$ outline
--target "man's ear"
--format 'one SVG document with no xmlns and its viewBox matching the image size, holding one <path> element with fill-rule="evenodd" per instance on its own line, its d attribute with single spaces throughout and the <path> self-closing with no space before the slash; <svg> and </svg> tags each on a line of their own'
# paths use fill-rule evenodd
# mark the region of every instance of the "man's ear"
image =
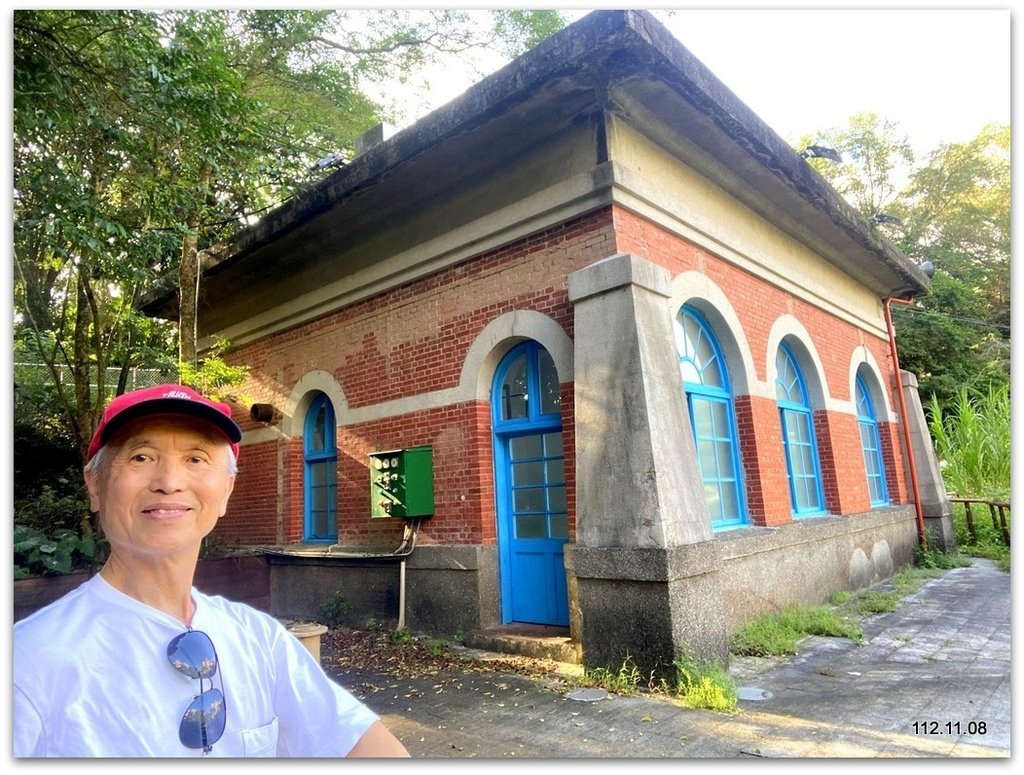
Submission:
<svg viewBox="0 0 1024 775">
<path fill-rule="evenodd" d="M 236 478 L 235 474 L 228 477 L 227 489 L 219 512 L 218 519 L 226 514 L 227 507 L 235 484 Z"/>
<path fill-rule="evenodd" d="M 97 474 L 95 470 L 91 469 L 85 469 L 83 473 L 86 486 L 89 495 L 90 511 L 98 514 L 100 505 L 99 492 L 99 485 L 97 481 Z"/>
</svg>

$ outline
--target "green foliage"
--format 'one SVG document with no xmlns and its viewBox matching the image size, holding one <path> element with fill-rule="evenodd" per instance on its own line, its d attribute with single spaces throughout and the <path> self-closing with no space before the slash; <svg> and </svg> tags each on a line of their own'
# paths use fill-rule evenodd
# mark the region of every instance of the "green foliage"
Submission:
<svg viewBox="0 0 1024 775">
<path fill-rule="evenodd" d="M 842 164 L 811 160 L 814 165 L 849 203 L 866 217 L 883 212 L 892 213 L 892 206 L 898 192 L 897 181 L 914 163 L 914 156 L 908 137 L 898 133 L 894 123 L 873 113 L 860 113 L 850 117 L 846 126 L 821 130 L 813 137 L 801 138 L 802 148 L 815 142 L 840 151 L 844 159 Z"/>
<path fill-rule="evenodd" d="M 676 679 L 675 694 L 689 707 L 723 712 L 733 710 L 738 703 L 738 690 L 734 680 L 729 676 L 728 671 L 716 663 L 698 660 L 687 652 L 675 658 L 673 664 L 676 669 Z"/>
<path fill-rule="evenodd" d="M 1004 385 L 997 388 L 991 387 L 984 393 L 959 387 L 948 405 L 943 407 L 934 395 L 928 403 L 929 425 L 947 492 L 961 497 L 998 500 L 1009 500 L 1011 476 L 1011 406 L 1008 386 Z"/>
<path fill-rule="evenodd" d="M 641 675 L 637 666 L 631 656 L 627 654 L 621 666 L 616 670 L 605 667 L 598 667 L 586 670 L 576 683 L 582 686 L 600 687 L 614 693 L 626 695 L 637 693 L 641 680 Z"/>
<path fill-rule="evenodd" d="M 14 499 L 15 523 L 50 533 L 59 529 L 80 530 L 81 525 L 87 523 L 90 518 L 88 497 L 83 484 L 74 483 L 65 476 L 60 476 L 55 480 L 56 488 L 44 483 L 41 487 Z"/>
<path fill-rule="evenodd" d="M 15 524 L 13 531 L 14 580 L 34 576 L 59 575 L 94 567 L 97 561 L 105 555 L 105 542 L 96 538 L 91 532 L 62 528 L 49 532 L 25 525 Z"/>
<path fill-rule="evenodd" d="M 816 142 L 838 150 L 845 160 L 840 164 L 818 159 L 807 160 L 858 210 L 867 225 L 871 216 L 882 212 L 897 217 L 898 223 L 873 226 L 877 237 L 888 239 L 913 261 L 930 261 L 936 269 L 928 293 L 917 299 L 912 307 L 897 306 L 893 309 L 900 365 L 918 376 L 922 396 L 936 396 L 943 406 L 964 384 L 982 391 L 1009 383 L 1010 297 L 1010 127 L 1001 125 L 984 126 L 972 141 L 942 145 L 922 159 L 914 157 L 907 138 L 890 122 L 870 113 L 851 116 L 846 127 L 825 129 L 797 141 L 799 149 Z"/>
<path fill-rule="evenodd" d="M 900 601 L 900 595 L 895 592 L 881 591 L 870 591 L 854 598 L 852 605 L 853 610 L 859 615 L 868 615 L 895 611 Z"/>
<path fill-rule="evenodd" d="M 991 311 L 981 291 L 943 271 L 936 271 L 928 294 L 909 307 L 896 306 L 892 309 L 901 366 L 918 376 L 921 394 L 943 405 L 955 399 L 957 392 L 966 386 L 981 392 L 1009 384 L 1009 358 L 1008 347 L 997 329 L 984 322 L 991 317 Z"/>
<path fill-rule="evenodd" d="M 958 549 L 965 555 L 988 558 L 995 561 L 1004 572 L 1010 572 L 1011 558 L 1010 547 L 1005 544 L 1001 529 L 998 529 L 991 519 L 989 509 L 983 505 L 974 507 L 974 527 L 972 531 L 967 522 L 965 505 L 953 504 L 953 522 Z"/>
<path fill-rule="evenodd" d="M 225 361 L 221 356 L 229 351 L 230 343 L 225 340 L 219 340 L 207 355 L 196 364 L 182 361 L 177 364 L 181 383 L 192 387 L 204 394 L 218 400 L 238 397 L 232 389 L 244 383 L 250 372 L 250 367 L 246 365 L 233 365 Z"/>
<path fill-rule="evenodd" d="M 915 171 L 905 193 L 908 202 L 906 239 L 899 245 L 913 257 L 928 257 L 940 268 L 981 294 L 987 309 L 985 321 L 1000 327 L 1000 336 L 1008 339 L 1010 322 L 1011 144 L 1010 127 L 991 124 L 983 128 L 972 141 L 942 145 L 929 156 L 927 163 Z"/>
<path fill-rule="evenodd" d="M 340 591 L 339 591 L 319 607 L 319 620 L 328 627 L 338 627 L 343 625 L 346 621 L 351 609 L 350 604 L 345 600 Z"/>
<path fill-rule="evenodd" d="M 552 10 L 529 11 L 522 9 L 495 9 L 492 13 L 494 36 L 497 42 L 502 43 L 507 54 L 513 58 L 531 49 L 565 25 L 565 21 L 558 11 Z"/>
<path fill-rule="evenodd" d="M 612 693 L 622 695 L 634 695 L 644 690 L 667 695 L 683 701 L 688 707 L 724 711 L 734 709 L 739 695 L 736 686 L 725 668 L 709 661 L 698 660 L 685 651 L 673 660 L 674 681 L 656 681 L 653 674 L 645 680 L 633 658 L 628 653 L 619 668 L 597 667 L 588 669 L 568 682 L 575 686 L 600 688 Z"/>
<path fill-rule="evenodd" d="M 448 650 L 448 643 L 443 639 L 433 638 L 428 643 L 428 653 L 432 656 L 437 657 L 445 654 Z"/>
<path fill-rule="evenodd" d="M 760 615 L 737 629 L 730 638 L 730 651 L 734 654 L 744 656 L 796 655 L 798 641 L 809 635 L 818 635 L 832 637 L 845 637 L 859 642 L 864 637 L 858 626 L 827 606 L 810 607 L 793 605 L 784 608 L 780 611 Z"/>
<path fill-rule="evenodd" d="M 902 597 L 912 594 L 918 590 L 924 583 L 940 576 L 944 573 L 944 569 L 940 568 L 938 562 L 945 562 L 944 558 L 933 565 L 930 556 L 934 554 L 940 554 L 944 557 L 949 557 L 944 553 L 940 553 L 933 549 L 925 553 L 918 547 L 915 553 L 915 566 L 904 570 L 896 574 L 893 578 L 893 582 L 896 593 Z"/>
<path fill-rule="evenodd" d="M 181 293 L 180 326 L 142 317 L 138 300 L 157 285 L 193 288 L 196 252 L 225 242 L 254 215 L 283 201 L 326 174 L 317 161 L 328 156 L 351 159 L 358 136 L 386 116 L 364 88 L 375 79 L 400 79 L 431 52 L 506 44 L 512 49 L 532 44 L 559 24 L 553 11 L 283 10 L 159 10 L 17 9 L 13 19 L 14 339 L 29 362 L 44 364 L 50 388 L 38 394 L 71 440 L 70 448 L 83 451 L 106 399 L 125 390 L 127 370 L 139 365 L 175 368 L 178 359 L 194 364 L 194 305 Z M 212 359 L 186 378 L 192 384 L 234 385 L 238 375 L 226 373 L 227 364 Z M 109 366 L 121 369 L 115 385 L 107 382 Z M 490 24 L 482 24 L 471 14 L 490 13 Z"/>
<path fill-rule="evenodd" d="M 406 627 L 401 629 L 397 629 L 391 633 L 391 639 L 394 643 L 403 644 L 407 644 L 413 642 L 413 635 Z"/>
<path fill-rule="evenodd" d="M 926 571 L 942 571 L 962 567 L 968 567 L 972 564 L 969 559 L 962 556 L 934 549 L 924 550 L 918 546 L 915 551 L 915 566 Z"/>
</svg>

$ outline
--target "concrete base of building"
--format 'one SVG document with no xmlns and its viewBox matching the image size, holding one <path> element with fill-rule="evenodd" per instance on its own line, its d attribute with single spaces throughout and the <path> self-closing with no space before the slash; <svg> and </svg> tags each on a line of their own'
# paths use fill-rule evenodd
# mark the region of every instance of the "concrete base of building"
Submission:
<svg viewBox="0 0 1024 775">
<path fill-rule="evenodd" d="M 794 604 L 825 604 L 835 592 L 868 587 L 911 565 L 918 542 L 914 506 L 898 506 L 845 517 L 824 516 L 804 519 L 776 527 L 752 527 L 716 533 L 714 540 L 671 550 L 589 548 L 567 545 L 567 565 L 573 626 L 555 634 L 531 635 L 531 628 L 501 621 L 497 549 L 493 546 L 419 546 L 405 560 L 405 590 L 402 594 L 400 560 L 270 556 L 272 611 L 277 615 L 317 619 L 320 606 L 336 597 L 346 602 L 346 622 L 354 626 L 399 619 L 403 602 L 405 626 L 414 631 L 446 636 L 479 634 L 488 638 L 476 647 L 521 654 L 531 654 L 530 639 L 558 638 L 561 661 L 580 661 L 588 667 L 621 668 L 626 656 L 642 671 L 663 670 L 678 655 L 725 661 L 728 635 L 755 616 Z"/>
<path fill-rule="evenodd" d="M 837 591 L 861 589 L 883 580 L 912 564 L 918 543 L 915 510 L 913 506 L 898 506 L 855 515 L 806 518 L 775 527 L 752 527 L 719 533 L 716 537 L 722 560 L 721 583 L 725 616 L 730 632 L 759 614 L 779 610 L 790 604 L 818 605 L 827 602 Z"/>
<path fill-rule="evenodd" d="M 722 595 L 719 583 L 720 560 L 714 541 L 669 549 L 650 548 L 572 547 L 572 563 L 576 576 L 582 620 L 584 664 L 589 668 L 603 668 L 613 671 L 636 668 L 645 680 L 650 677 L 674 679 L 676 670 L 672 662 L 682 657 L 728 664 L 727 634 L 721 608 Z"/>
</svg>

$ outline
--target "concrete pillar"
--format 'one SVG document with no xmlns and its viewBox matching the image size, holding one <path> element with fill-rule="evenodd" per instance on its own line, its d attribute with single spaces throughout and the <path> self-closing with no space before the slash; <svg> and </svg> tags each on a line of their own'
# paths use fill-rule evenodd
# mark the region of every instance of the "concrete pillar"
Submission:
<svg viewBox="0 0 1024 775">
<path fill-rule="evenodd" d="M 952 517 L 952 508 L 947 495 L 918 391 L 918 380 L 913 373 L 901 369 L 900 376 L 908 416 L 905 420 L 909 429 L 917 475 L 920 501 L 924 519 L 925 533 L 930 548 L 948 552 L 957 552 L 957 546 Z"/>
<path fill-rule="evenodd" d="M 618 254 L 569 275 L 569 299 L 574 303 L 575 443 L 577 528 L 575 545 L 567 547 L 576 581 L 582 626 L 583 657 L 585 666 L 619 669 L 629 657 L 644 675 L 675 676 L 670 663 L 681 655 L 727 664 L 728 642 L 719 581 L 721 559 L 712 534 L 681 384 L 669 309 L 670 279 L 667 270 L 632 255 Z"/>
</svg>

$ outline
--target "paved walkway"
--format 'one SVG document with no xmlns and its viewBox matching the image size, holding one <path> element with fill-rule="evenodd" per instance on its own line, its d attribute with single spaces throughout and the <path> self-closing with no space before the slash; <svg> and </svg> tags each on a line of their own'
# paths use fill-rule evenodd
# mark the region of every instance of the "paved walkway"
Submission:
<svg viewBox="0 0 1024 775">
<path fill-rule="evenodd" d="M 989 561 L 976 559 L 971 567 L 948 571 L 902 602 L 897 611 L 862 620 L 865 642 L 860 646 L 844 639 L 812 638 L 802 642 L 800 655 L 787 659 L 738 659 L 730 668 L 743 696 L 739 712 L 728 714 L 688 709 L 656 696 L 617 696 L 595 691 L 569 691 L 553 682 L 513 675 L 466 672 L 421 677 L 413 680 L 339 674 L 338 679 L 357 693 L 381 715 L 414 756 L 432 758 L 712 758 L 1009 757 L 1011 745 L 1010 631 L 1010 577 Z"/>
</svg>

